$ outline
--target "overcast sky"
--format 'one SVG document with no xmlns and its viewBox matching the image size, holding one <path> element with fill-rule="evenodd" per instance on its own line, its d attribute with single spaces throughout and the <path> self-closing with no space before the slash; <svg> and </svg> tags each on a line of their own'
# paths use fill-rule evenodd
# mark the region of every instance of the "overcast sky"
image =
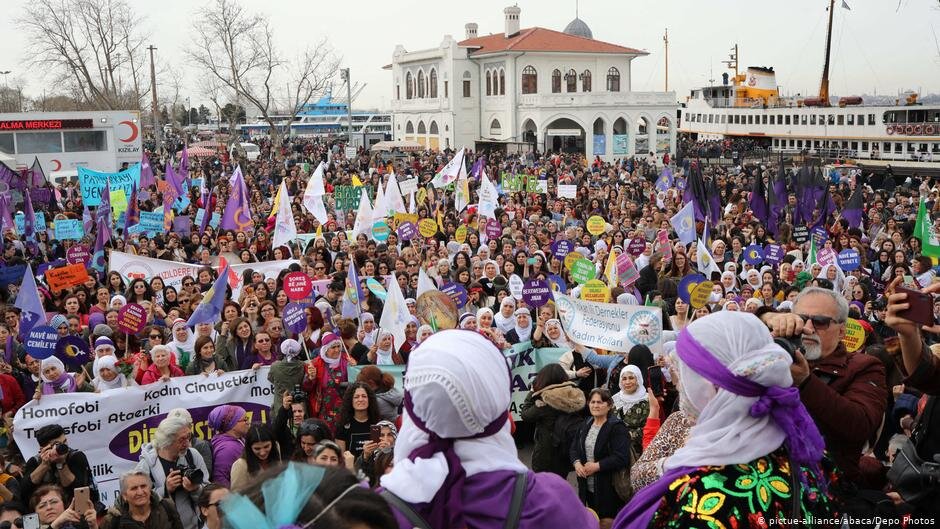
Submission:
<svg viewBox="0 0 940 529">
<path fill-rule="evenodd" d="M 827 0 L 792 0 L 780 2 L 745 0 L 580 0 L 580 17 L 590 26 L 596 39 L 650 51 L 650 55 L 633 61 L 633 91 L 664 90 L 663 31 L 668 26 L 670 45 L 670 87 L 683 101 L 689 90 L 721 77 L 729 48 L 739 43 L 741 65 L 775 66 L 778 83 L 785 93 L 816 93 L 823 65 Z M 462 41 L 465 22 L 478 22 L 480 35 L 503 32 L 503 8 L 511 3 L 506 0 L 477 0 L 470 2 L 400 0 L 335 2 L 287 0 L 240 0 L 248 9 L 268 14 L 278 31 L 278 46 L 287 51 L 312 44 L 325 34 L 343 57 L 354 79 L 367 85 L 353 106 L 387 109 L 392 92 L 391 72 L 383 70 L 398 43 L 409 50 L 436 47 L 446 33 Z M 940 11 L 937 0 L 900 0 L 900 8 L 896 0 L 847 0 L 852 10 L 840 9 L 838 0 L 832 47 L 831 94 L 840 95 L 868 93 L 891 94 L 910 89 L 940 94 Z M 185 73 L 184 94 L 192 97 L 193 105 L 203 100 L 194 82 L 197 73 L 185 63 L 182 48 L 189 44 L 190 22 L 200 2 L 186 0 L 130 1 L 144 20 L 143 27 L 162 59 L 177 64 Z M 21 12 L 25 0 L 5 0 L 0 43 L 0 70 L 13 70 L 12 76 L 26 79 L 28 92 L 34 95 L 43 91 L 42 80 L 24 74 L 28 44 L 19 34 L 10 16 Z M 560 31 L 575 15 L 575 0 L 519 0 L 522 28 L 539 26 Z"/>
</svg>

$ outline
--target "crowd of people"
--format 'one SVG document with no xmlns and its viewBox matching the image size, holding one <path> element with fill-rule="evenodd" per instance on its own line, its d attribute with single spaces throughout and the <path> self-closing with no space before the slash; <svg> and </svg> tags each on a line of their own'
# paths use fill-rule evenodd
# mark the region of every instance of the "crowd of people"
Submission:
<svg viewBox="0 0 940 529">
<path fill-rule="evenodd" d="M 176 289 L 159 276 L 129 279 L 116 270 L 92 271 L 85 283 L 53 292 L 43 274 L 35 276 L 46 322 L 59 334 L 87 341 L 94 359 L 72 371 L 56 356 L 37 360 L 28 351 L 18 280 L 0 291 L 0 397 L 6 434 L 0 478 L 0 527 L 24 527 L 24 519 L 52 529 L 360 527 L 798 527 L 841 518 L 848 527 L 864 527 L 866 517 L 935 519 L 940 501 L 936 456 L 940 453 L 940 412 L 934 412 L 940 372 L 940 302 L 928 297 L 933 324 L 912 322 L 910 292 L 938 293 L 936 261 L 921 252 L 932 244 L 918 210 L 940 211 L 940 186 L 928 178 L 884 191 L 881 176 L 858 173 L 830 183 L 825 196 L 835 205 L 811 204 L 812 222 L 799 218 L 798 168 L 791 159 L 761 166 L 711 165 L 688 154 L 746 148 L 684 141 L 678 159 L 642 157 L 603 161 L 562 153 L 466 153 L 456 188 L 434 185 L 455 152 L 420 152 L 389 158 L 362 149 L 349 160 L 341 143 L 287 138 L 277 145 L 264 140 L 259 160 L 230 159 L 225 153 L 170 170 L 201 181 L 175 215 L 195 217 L 200 208 L 224 217 L 239 166 L 252 214 L 250 225 L 237 229 L 191 222 L 190 232 L 125 233 L 128 224 L 114 223 L 106 250 L 202 266 Z M 208 432 L 197 432 L 189 410 L 171 409 L 141 449 L 137 466 L 120 478 L 120 496 L 110 506 L 101 501 L 89 457 L 71 446 L 64 426 L 51 422 L 35 432 L 39 453 L 23 453 L 14 439 L 16 410 L 56 394 L 79 392 L 119 392 L 133 386 L 159 386 L 178 376 L 211 376 L 267 366 L 275 397 L 265 423 L 234 402 L 211 410 Z M 562 278 L 562 292 L 579 298 L 583 289 L 552 245 L 563 239 L 594 266 L 615 304 L 652 306 L 662 311 L 662 354 L 644 345 L 608 351 L 587 347 L 567 329 L 553 302 L 531 307 L 509 285 L 515 280 Z M 51 216 L 81 220 L 86 212 L 78 182 L 66 182 L 52 194 L 48 226 L 37 227 L 34 241 L 4 225 L 2 268 L 62 260 L 73 245 L 95 246 L 100 222 L 79 241 L 51 238 Z M 408 238 L 393 230 L 382 240 L 350 210 L 336 210 L 336 186 L 363 187 L 364 199 L 414 176 L 421 192 L 406 194 L 406 213 L 436 224 L 435 234 Z M 187 322 L 216 284 L 220 258 L 243 265 L 292 258 L 294 262 L 271 277 L 249 268 L 237 297 L 229 290 L 217 316 L 191 326 Z M 537 371 L 516 418 L 509 413 L 512 381 L 506 357 L 526 348 L 557 348 L 561 358 Z M 695 172 L 717 196 L 693 228 L 696 243 L 682 243 L 672 222 L 690 196 L 680 188 Z M 288 300 L 284 276 L 298 271 L 325 285 L 305 310 L 306 327 L 293 333 L 283 320 Z M 468 293 L 453 315 L 453 330 L 419 317 L 420 294 L 455 282 Z M 142 212 L 163 206 L 164 175 L 181 153 L 147 153 L 157 181 L 136 194 Z M 771 188 L 777 174 L 788 175 L 777 225 L 767 226 L 753 207 L 756 189 Z M 395 281 L 410 312 L 402 343 L 381 323 L 390 282 Z M 317 236 L 274 246 L 276 195 L 284 184 L 297 232 Z M 304 201 L 308 180 L 321 167 L 328 220 L 322 223 Z M 622 282 L 605 273 L 609 261 L 635 245 L 637 278 Z M 147 324 L 136 336 L 118 330 L 118 311 L 128 303 L 143 306 Z M 682 281 L 703 271 L 714 284 L 706 303 L 692 303 Z M 505 173 L 547 181 L 541 192 L 513 191 L 500 184 Z M 823 249 L 858 251 L 857 268 L 817 259 Z M 755 261 L 749 247 L 780 245 L 785 255 L 776 263 Z M 481 189 L 491 181 L 499 186 L 494 210 L 481 207 Z M 864 197 L 860 222 L 845 214 L 856 191 Z M 795 235 L 800 223 L 823 227 L 806 239 Z M 864 331 L 850 351 L 846 337 L 850 325 Z M 577 185 L 575 198 L 561 198 L 559 185 Z M 589 232 L 588 218 L 603 218 L 603 231 Z M 404 366 L 403 382 L 396 380 L 392 366 Z M 464 181 L 470 197 L 457 196 Z M 664 187 L 663 170 L 674 175 Z"/>
</svg>

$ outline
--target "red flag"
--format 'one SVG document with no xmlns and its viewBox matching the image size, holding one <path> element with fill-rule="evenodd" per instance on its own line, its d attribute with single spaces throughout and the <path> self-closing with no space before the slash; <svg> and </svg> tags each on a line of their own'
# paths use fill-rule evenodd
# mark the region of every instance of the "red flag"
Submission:
<svg viewBox="0 0 940 529">
<path fill-rule="evenodd" d="M 228 283 L 231 288 L 234 289 L 237 287 L 238 281 L 238 274 L 230 267 L 228 267 L 228 263 L 224 256 L 219 256 L 219 268 L 224 271 L 224 270 L 228 269 Z"/>
</svg>

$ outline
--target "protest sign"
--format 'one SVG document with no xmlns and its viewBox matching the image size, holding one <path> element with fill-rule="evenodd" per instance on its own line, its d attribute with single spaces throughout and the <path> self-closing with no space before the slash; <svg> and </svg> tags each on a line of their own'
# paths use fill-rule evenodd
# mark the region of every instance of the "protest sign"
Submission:
<svg viewBox="0 0 940 529">
<path fill-rule="evenodd" d="M 508 285 L 510 293 L 515 300 L 521 300 L 524 287 L 524 283 L 521 277 L 513 273 L 508 280 Z"/>
<path fill-rule="evenodd" d="M 710 281 L 705 281 L 698 283 L 692 290 L 690 297 L 690 304 L 695 310 L 706 305 L 711 295 L 714 284 Z"/>
<path fill-rule="evenodd" d="M 335 209 L 345 211 L 358 209 L 363 192 L 367 191 L 366 186 L 347 186 L 336 186 L 334 189 L 334 197 Z"/>
<path fill-rule="evenodd" d="M 616 263 L 618 282 L 625 287 L 629 287 L 639 279 L 639 272 L 631 256 L 627 254 L 621 254 L 617 256 Z"/>
<path fill-rule="evenodd" d="M 42 360 L 48 358 L 54 354 L 57 341 L 59 337 L 56 330 L 52 327 L 47 325 L 43 325 L 32 328 L 28 334 L 24 346 L 29 355 L 36 359 Z"/>
<path fill-rule="evenodd" d="M 572 264 L 571 271 L 571 278 L 582 285 L 595 277 L 596 273 L 595 265 L 589 260 L 579 256 L 576 261 Z M 580 254 L 571 254 L 575 256 Z"/>
<path fill-rule="evenodd" d="M 587 219 L 587 229 L 590 234 L 596 236 L 602 233 L 605 229 L 606 221 L 601 217 L 597 215 L 593 215 Z"/>
<path fill-rule="evenodd" d="M 135 303 L 128 303 L 119 309 L 117 323 L 120 330 L 129 334 L 136 334 L 143 330 L 147 323 L 147 315 L 146 311 L 142 305 Z"/>
<path fill-rule="evenodd" d="M 293 301 L 302 299 L 310 295 L 313 288 L 312 281 L 307 274 L 298 271 L 289 273 L 284 277 L 283 287 L 288 298 Z"/>
<path fill-rule="evenodd" d="M 860 349 L 865 342 L 866 334 L 864 329 L 856 319 L 849 318 L 846 322 L 845 335 L 842 340 L 847 352 L 851 353 Z"/>
<path fill-rule="evenodd" d="M 79 285 L 86 281 L 89 277 L 87 267 L 82 263 L 76 263 L 57 268 L 52 268 L 46 271 L 45 276 L 46 281 L 51 290 L 56 291 Z"/>
<path fill-rule="evenodd" d="M 574 246 L 572 242 L 568 240 L 562 239 L 552 243 L 551 246 L 552 255 L 558 259 L 562 260 L 573 250 Z"/>
<path fill-rule="evenodd" d="M 228 404 L 240 406 L 247 411 L 248 420 L 254 423 L 270 422 L 270 406 L 275 397 L 273 387 L 267 378 L 270 367 L 263 367 L 256 371 L 237 371 L 220 375 L 174 377 L 165 383 L 106 390 L 100 393 L 73 393 L 46 395 L 23 406 L 15 415 L 15 439 L 25 458 L 37 455 L 39 447 L 35 435 L 38 428 L 55 422 L 65 428 L 70 448 L 80 451 L 92 462 L 92 470 L 104 504 L 109 505 L 117 498 L 120 476 L 137 465 L 143 445 L 152 442 L 154 429 L 172 408 L 186 408 L 194 419 L 194 437 L 209 441 L 211 434 L 206 422 L 210 412 L 219 405 Z"/>
<path fill-rule="evenodd" d="M 465 224 L 461 224 L 455 231 L 454 236 L 457 243 L 463 244 L 466 240 L 468 232 L 467 226 Z"/>
<path fill-rule="evenodd" d="M 409 241 L 415 238 L 418 234 L 418 228 L 416 224 L 409 221 L 407 221 L 400 224 L 397 229 L 396 232 L 399 238 L 404 241 Z"/>
<path fill-rule="evenodd" d="M 492 218 L 487 220 L 485 230 L 486 236 L 491 239 L 498 239 L 502 234 L 502 227 L 497 219 Z"/>
<path fill-rule="evenodd" d="M 112 192 L 118 189 L 123 191 L 125 197 L 130 196 L 134 187 L 140 188 L 141 166 L 138 162 L 124 171 L 110 173 L 95 171 L 79 165 L 78 170 L 78 177 L 82 198 L 82 203 L 90 207 L 100 206 L 101 201 L 101 195 L 107 184 Z M 125 210 L 126 208 L 126 197 L 125 199 Z"/>
<path fill-rule="evenodd" d="M 821 266 L 825 266 L 836 263 L 837 257 L 835 250 L 831 248 L 824 248 L 819 250 L 817 254 L 817 261 Z"/>
<path fill-rule="evenodd" d="M 432 219 L 422 219 L 419 224 L 419 231 L 422 236 L 427 238 L 435 235 L 438 230 L 438 226 L 436 221 Z"/>
<path fill-rule="evenodd" d="M 793 240 L 799 244 L 806 242 L 809 238 L 809 230 L 807 226 L 804 225 L 794 226 L 793 233 Z"/>
<path fill-rule="evenodd" d="M 468 300 L 468 293 L 465 287 L 458 283 L 447 283 L 441 286 L 440 291 L 450 297 L 454 302 L 458 309 L 463 308 L 466 304 Z"/>
<path fill-rule="evenodd" d="M 293 333 L 301 333 L 307 328 L 307 320 L 304 306 L 299 303 L 293 302 L 286 305 L 283 312 L 283 322 L 286 329 Z"/>
<path fill-rule="evenodd" d="M 764 261 L 768 264 L 776 266 L 781 263 L 785 255 L 785 250 L 781 245 L 773 244 L 767 244 L 764 248 Z"/>
<path fill-rule="evenodd" d="M 399 187 L 402 195 L 407 195 L 411 193 L 416 193 L 418 189 L 418 177 L 411 177 L 398 181 Z"/>
<path fill-rule="evenodd" d="M 383 220 L 379 220 L 373 224 L 372 230 L 372 234 L 374 239 L 379 242 L 385 242 L 388 238 L 391 232 L 390 228 L 387 222 Z"/>
<path fill-rule="evenodd" d="M 633 238 L 627 246 L 627 250 L 630 255 L 634 257 L 637 257 L 641 255 L 645 252 L 647 245 L 647 241 L 642 238 Z"/>
<path fill-rule="evenodd" d="M 54 355 L 58 358 L 70 369 L 80 370 L 85 363 L 91 360 L 89 343 L 77 336 L 69 335 L 59 339 L 56 344 Z"/>
<path fill-rule="evenodd" d="M 762 247 L 758 244 L 753 244 L 744 249 L 744 260 L 748 263 L 755 266 L 761 263 L 764 259 L 764 252 Z"/>
<path fill-rule="evenodd" d="M 163 212 L 153 212 L 141 211 L 139 220 L 140 232 L 146 232 L 151 235 L 162 232 L 164 228 L 164 224 L 165 216 Z"/>
<path fill-rule="evenodd" d="M 387 297 L 387 292 L 385 288 L 379 281 L 372 277 L 366 278 L 366 285 L 369 291 L 370 291 L 377 297 L 381 300 L 385 301 Z"/>
<path fill-rule="evenodd" d="M 522 293 L 522 297 L 526 304 L 533 307 L 539 307 L 545 304 L 552 299 L 551 289 L 546 281 L 536 279 L 532 279 L 525 282 Z"/>
<path fill-rule="evenodd" d="M 662 354 L 662 312 L 659 307 L 643 306 L 632 306 L 608 303 L 598 303 L 581 300 L 556 292 L 554 296 L 560 321 L 571 339 L 587 347 L 612 351 L 627 352 L 636 345 L 644 345 L 650 348 L 654 354 Z"/>
<path fill-rule="evenodd" d="M 858 251 L 854 249 L 845 249 L 838 254 L 837 261 L 838 265 L 843 271 L 848 272 L 853 271 L 859 268 L 861 264 L 860 255 Z"/>
<path fill-rule="evenodd" d="M 34 224 L 36 231 L 45 230 L 47 225 L 46 224 L 45 213 L 37 210 L 34 214 Z M 17 212 L 14 218 L 17 234 L 24 235 L 25 229 L 25 215 L 21 212 Z"/>
<path fill-rule="evenodd" d="M 610 299 L 610 289 L 601 281 L 597 279 L 591 279 L 581 286 L 581 299 L 583 300 L 601 303 L 607 303 Z"/>
<path fill-rule="evenodd" d="M 74 240 L 79 240 L 83 238 L 84 232 L 82 221 L 74 219 L 61 219 L 54 221 L 54 235 L 56 239 L 61 240 L 71 239 Z"/>
<path fill-rule="evenodd" d="M 559 184 L 557 187 L 558 191 L 557 192 L 559 198 L 564 198 L 575 199 L 577 195 L 577 185 L 569 184 Z"/>
</svg>

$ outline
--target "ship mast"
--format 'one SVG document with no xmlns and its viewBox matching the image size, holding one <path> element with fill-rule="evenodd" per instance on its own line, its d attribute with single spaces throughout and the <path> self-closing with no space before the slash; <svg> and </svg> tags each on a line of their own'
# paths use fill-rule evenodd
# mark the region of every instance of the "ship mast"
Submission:
<svg viewBox="0 0 940 529">
<path fill-rule="evenodd" d="M 819 97 L 820 105 L 825 106 L 829 106 L 829 73 L 830 63 L 831 43 L 834 8 L 835 0 L 830 0 L 829 13 L 828 28 L 826 40 L 826 50 L 824 66 L 819 93 Z"/>
<path fill-rule="evenodd" d="M 666 28 L 664 37 L 665 55 L 665 90 L 663 91 L 669 92 L 669 63 L 668 59 L 669 47 L 668 32 L 668 28 Z"/>
</svg>

